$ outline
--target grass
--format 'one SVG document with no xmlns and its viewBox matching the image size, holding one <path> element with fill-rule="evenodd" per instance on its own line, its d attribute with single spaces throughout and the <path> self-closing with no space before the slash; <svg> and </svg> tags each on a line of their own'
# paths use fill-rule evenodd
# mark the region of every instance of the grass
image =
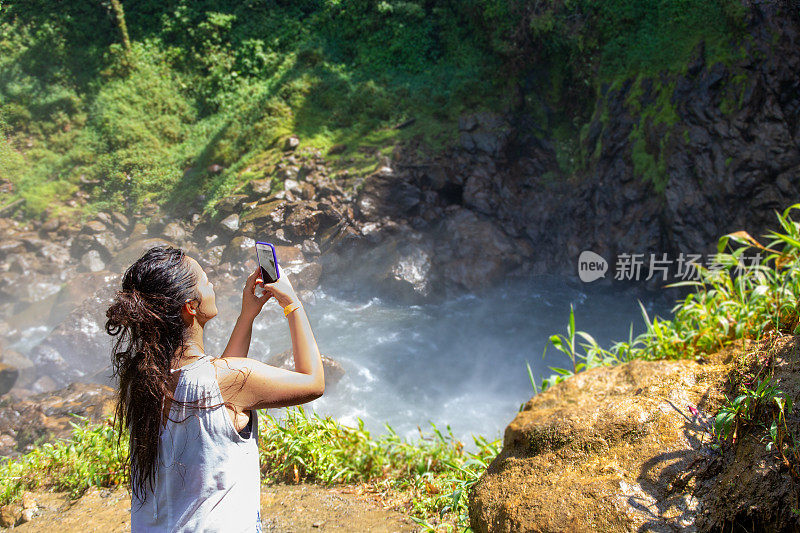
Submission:
<svg viewBox="0 0 800 533">
<path fill-rule="evenodd" d="M 343 426 L 331 418 L 308 413 L 301 408 L 287 410 L 281 420 L 262 413 L 260 455 L 263 481 L 297 483 L 302 481 L 325 484 L 364 484 L 395 506 L 411 515 L 419 524 L 429 530 L 447 531 L 467 527 L 466 494 L 499 451 L 500 441 L 488 442 L 482 437 L 473 437 L 474 451 L 470 452 L 448 429 L 444 432 L 432 425 L 431 432 L 412 442 L 401 439 L 387 424 L 387 434 L 372 437 L 360 419 L 357 427 Z M 67 491 L 75 498 L 89 487 L 127 485 L 129 479 L 124 467 L 126 456 L 125 445 L 117 447 L 117 431 L 110 420 L 97 424 L 84 422 L 74 424 L 71 439 L 39 445 L 25 456 L 0 463 L 0 505 L 15 501 L 27 490 Z"/>
<path fill-rule="evenodd" d="M 69 491 L 73 497 L 77 497 L 86 489 L 93 486 L 113 486 L 127 482 L 128 477 L 123 466 L 126 456 L 125 452 L 117 447 L 117 433 L 110 420 L 99 424 L 91 424 L 84 420 L 78 423 L 72 423 L 73 431 L 70 439 L 51 443 L 44 443 L 22 457 L 0 463 L 0 506 L 20 498 L 23 491 L 45 489 L 57 491 Z"/>
</svg>

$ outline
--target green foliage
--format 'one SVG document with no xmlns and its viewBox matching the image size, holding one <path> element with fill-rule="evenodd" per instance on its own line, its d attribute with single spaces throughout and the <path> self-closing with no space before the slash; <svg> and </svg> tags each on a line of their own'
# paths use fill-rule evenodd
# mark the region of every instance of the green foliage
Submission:
<svg viewBox="0 0 800 533">
<path fill-rule="evenodd" d="M 770 331 L 800 334 L 800 317 L 797 310 L 800 291 L 800 224 L 791 218 L 791 212 L 800 208 L 796 203 L 777 215 L 780 229 L 770 231 L 771 242 L 764 247 L 744 231 L 720 237 L 713 263 L 705 265 L 694 263 L 700 281 L 681 281 L 668 286 L 691 286 L 695 289 L 672 308 L 673 318 L 649 317 L 644 307 L 640 305 L 646 331 L 634 338 L 631 327 L 628 340 L 617 342 L 608 349 L 601 348 L 588 334 L 576 330 L 572 307 L 566 335 L 552 335 L 549 342 L 567 356 L 572 363 L 571 368 L 552 368 L 556 373 L 541 383 L 544 389 L 578 372 L 600 365 L 611 365 L 635 359 L 653 360 L 690 358 L 717 351 L 736 339 L 760 339 Z M 730 243 L 737 243 L 740 247 L 725 253 Z M 587 341 L 579 345 L 575 342 L 576 335 Z M 755 250 L 757 254 L 746 257 L 743 252 Z"/>
<path fill-rule="evenodd" d="M 360 419 L 356 428 L 344 426 L 329 417 L 323 418 L 315 414 L 310 416 L 301 408 L 286 411 L 286 417 L 281 422 L 267 415 L 262 436 L 261 463 L 266 479 L 290 481 L 310 480 L 327 484 L 336 483 L 369 482 L 386 491 L 406 493 L 410 502 L 412 515 L 421 524 L 431 528 L 430 519 L 451 521 L 453 525 L 464 527 L 467 520 L 466 494 L 499 451 L 499 441 L 489 442 L 482 437 L 473 437 L 476 452 L 466 452 L 463 444 L 455 439 L 450 431 L 442 433 L 434 424 L 430 435 L 420 434 L 420 440 L 411 443 L 401 439 L 391 427 L 387 425 L 387 433 L 376 438 L 366 431 Z"/>
<path fill-rule="evenodd" d="M 72 437 L 68 440 L 42 444 L 29 453 L 17 459 L 9 460 L 0 463 L 0 506 L 18 498 L 24 491 L 45 488 L 60 491 L 69 491 L 73 497 L 77 497 L 86 489 L 93 486 L 107 487 L 126 483 L 128 479 L 124 466 L 128 452 L 125 446 L 117 447 L 118 434 L 110 421 L 99 424 L 90 424 L 85 419 L 79 424 L 73 423 Z"/>
<path fill-rule="evenodd" d="M 464 527 L 467 520 L 466 494 L 499 451 L 500 441 L 489 442 L 483 437 L 473 437 L 475 452 L 467 451 L 462 443 L 455 439 L 448 428 L 445 434 L 434 425 L 430 434 L 420 433 L 420 440 L 413 442 L 403 440 L 387 425 L 387 434 L 372 438 L 360 419 L 356 428 L 341 425 L 329 417 L 308 414 L 301 408 L 286 410 L 283 420 L 261 413 L 260 458 L 264 481 L 308 481 L 326 484 L 345 483 L 370 483 L 388 495 L 399 495 L 409 508 L 412 516 L 422 525 L 432 529 L 431 521 Z M 40 445 L 27 455 L 0 464 L 0 505 L 19 499 L 24 490 L 49 489 L 70 491 L 75 498 L 90 486 L 113 486 L 130 482 L 125 468 L 127 436 L 123 436 L 121 448 L 117 446 L 118 432 L 109 420 L 99 424 L 75 424 L 70 440 Z"/>
<path fill-rule="evenodd" d="M 769 377 L 764 377 L 754 389 L 743 385 L 743 393 L 737 396 L 733 400 L 727 399 L 725 404 L 719 411 L 714 420 L 714 431 L 717 438 L 723 440 L 736 440 L 741 425 L 753 424 L 758 417 L 760 409 L 773 407 L 776 400 L 780 397 L 782 408 L 784 400 L 782 396 L 777 396 L 780 392 Z"/>
<path fill-rule="evenodd" d="M 555 131 L 558 162 L 567 175 L 579 159 L 574 137 L 600 82 L 666 69 L 680 69 L 698 40 L 705 40 L 708 61 L 728 58 L 736 47 L 744 14 L 738 2 L 703 0 L 568 0 L 547 3 L 488 0 L 425 2 L 418 0 L 310 0 L 293 3 L 269 0 L 233 3 L 216 0 L 126 3 L 124 17 L 112 2 L 58 4 L 48 0 L 8 0 L 0 17 L 0 111 L 6 120 L 12 145 L 21 156 L 0 162 L 0 171 L 15 184 L 15 196 L 25 198 L 28 214 L 81 208 L 80 202 L 68 207 L 78 191 L 88 192 L 91 208 L 133 209 L 153 200 L 178 208 L 205 194 L 207 207 L 248 179 L 244 171 L 260 157 L 270 158 L 290 132 L 299 135 L 303 146 L 326 150 L 336 144 L 347 148 L 329 159 L 333 165 L 365 172 L 375 165 L 375 155 L 412 139 L 420 139 L 423 152 L 437 151 L 455 142 L 457 117 L 466 109 L 505 108 L 517 87 L 525 92 L 528 111 L 543 119 L 542 125 Z M 638 142 L 633 153 L 638 173 L 655 180 L 663 173 L 657 151 Z M 130 51 L 120 41 L 123 22 L 130 38 Z M 404 129 L 392 127 L 411 118 L 417 119 Z M 209 173 L 209 165 L 221 165 L 223 172 Z"/>
</svg>

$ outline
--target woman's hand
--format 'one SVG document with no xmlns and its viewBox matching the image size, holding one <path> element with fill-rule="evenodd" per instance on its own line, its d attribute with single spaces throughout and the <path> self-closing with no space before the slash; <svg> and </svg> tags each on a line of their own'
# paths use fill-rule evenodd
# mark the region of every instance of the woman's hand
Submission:
<svg viewBox="0 0 800 533">
<path fill-rule="evenodd" d="M 260 267 L 257 266 L 255 271 L 248 277 L 243 292 L 242 305 L 242 309 L 241 313 L 242 317 L 252 320 L 258 315 L 266 302 L 272 295 L 268 292 L 264 292 L 261 296 L 256 296 L 256 286 L 264 282 L 260 277 Z"/>
<path fill-rule="evenodd" d="M 281 269 L 277 266 L 279 274 L 279 278 L 276 282 L 262 285 L 265 291 L 265 295 L 267 298 L 274 296 L 281 307 L 285 307 L 291 303 L 299 301 L 294 289 L 286 275 L 279 270 Z M 257 281 L 263 283 L 263 279 Z"/>
</svg>

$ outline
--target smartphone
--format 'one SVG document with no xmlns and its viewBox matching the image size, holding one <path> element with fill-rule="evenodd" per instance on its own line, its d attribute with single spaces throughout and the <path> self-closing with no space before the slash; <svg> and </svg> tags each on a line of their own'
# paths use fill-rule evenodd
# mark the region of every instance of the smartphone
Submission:
<svg viewBox="0 0 800 533">
<path fill-rule="evenodd" d="M 261 271 L 261 275 L 264 283 L 275 283 L 279 278 L 279 274 L 276 255 L 275 248 L 271 243 L 261 242 L 256 242 L 256 249 L 257 261 Z"/>
</svg>

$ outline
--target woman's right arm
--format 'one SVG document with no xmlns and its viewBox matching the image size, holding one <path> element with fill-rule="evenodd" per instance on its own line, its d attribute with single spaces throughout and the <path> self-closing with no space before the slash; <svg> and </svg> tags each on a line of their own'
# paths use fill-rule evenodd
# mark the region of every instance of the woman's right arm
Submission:
<svg viewBox="0 0 800 533">
<path fill-rule="evenodd" d="M 320 397 L 324 392 L 324 373 L 320 353 L 304 308 L 301 306 L 287 315 L 292 343 L 295 366 L 294 372 L 263 363 L 255 359 L 239 358 L 224 358 L 216 360 L 217 375 L 224 400 L 244 410 L 282 407 L 306 403 Z M 271 284 L 264 284 L 264 289 L 284 308 L 291 304 L 299 304 L 299 300 L 287 277 L 283 273 L 278 281 Z"/>
</svg>

